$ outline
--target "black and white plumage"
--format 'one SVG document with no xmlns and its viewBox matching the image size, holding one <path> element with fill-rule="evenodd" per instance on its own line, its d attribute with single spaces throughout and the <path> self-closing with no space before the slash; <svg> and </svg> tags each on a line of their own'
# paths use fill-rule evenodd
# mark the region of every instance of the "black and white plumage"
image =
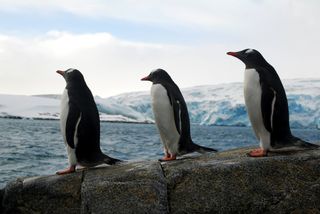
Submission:
<svg viewBox="0 0 320 214">
<path fill-rule="evenodd" d="M 256 136 L 259 140 L 262 151 L 256 156 L 265 156 L 267 151 L 286 149 L 289 147 L 302 148 L 318 148 L 318 145 L 312 144 L 304 141 L 292 135 L 289 124 L 289 114 L 288 103 L 285 90 L 277 73 L 274 68 L 270 65 L 258 51 L 253 49 L 247 49 L 237 52 L 228 52 L 227 54 L 235 57 L 241 60 L 246 65 L 244 83 L 244 96 L 249 118 Z"/>
<path fill-rule="evenodd" d="M 63 174 L 73 172 L 77 164 L 84 166 L 89 167 L 105 163 L 108 164 L 114 164 L 119 161 L 104 154 L 102 152 L 100 148 L 100 122 L 98 110 L 91 92 L 86 84 L 82 74 L 77 69 L 69 69 L 65 71 L 56 71 L 65 78 L 67 84 L 62 96 L 61 104 L 60 125 L 64 141 L 67 148 L 69 162 L 70 168 L 66 170 L 58 172 L 58 174 Z"/>
<path fill-rule="evenodd" d="M 160 137 L 163 144 L 166 156 L 163 160 L 173 160 L 177 157 L 175 156 L 197 151 L 201 153 L 215 151 L 217 150 L 194 144 L 191 138 L 189 116 L 186 103 L 178 87 L 171 78 L 167 72 L 162 69 L 157 69 L 149 74 L 148 76 L 142 79 L 143 80 L 151 81 L 153 84 L 151 89 L 152 107 L 157 127 L 160 134 Z"/>
</svg>

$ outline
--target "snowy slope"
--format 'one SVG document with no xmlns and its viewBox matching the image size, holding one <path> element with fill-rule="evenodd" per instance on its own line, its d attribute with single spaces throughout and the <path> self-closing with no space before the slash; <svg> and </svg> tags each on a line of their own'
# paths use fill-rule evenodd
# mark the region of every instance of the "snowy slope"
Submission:
<svg viewBox="0 0 320 214">
<path fill-rule="evenodd" d="M 207 125 L 242 126 L 250 126 L 248 119 L 244 103 L 242 82 L 207 86 L 201 86 L 183 89 L 181 89 L 187 103 L 192 123 Z M 318 126 L 320 129 L 320 80 L 312 79 L 298 79 L 296 80 L 288 80 L 284 81 L 284 86 L 286 90 L 289 103 L 291 126 L 296 127 L 314 128 Z M 104 99 L 99 97 L 95 97 L 96 102 L 100 113 L 101 120 L 106 121 L 137 122 L 152 122 L 153 118 L 152 109 L 150 103 L 150 95 L 148 90 L 144 92 L 136 92 L 128 93 Z M 31 118 L 39 118 L 58 119 L 59 115 L 60 95 L 54 95 L 21 96 L 11 95 L 0 95 L 0 116 L 15 116 Z"/>
<path fill-rule="evenodd" d="M 6 95 L 0 94 L 0 117 L 11 117 L 39 119 L 59 119 L 60 113 L 60 95 L 39 95 L 35 96 L 13 95 Z M 130 107 L 122 106 L 119 104 L 110 100 L 107 103 L 105 99 L 98 98 L 100 97 L 95 97 L 95 98 L 100 115 L 100 119 L 103 121 L 131 122 L 153 122 L 140 113 L 131 109 Z"/>
<path fill-rule="evenodd" d="M 55 99 L 37 96 L 10 95 L 4 95 L 0 94 L 0 116 L 4 117 L 7 116 L 30 118 L 54 119 L 59 119 L 59 107 L 60 103 L 59 99 Z"/>
</svg>

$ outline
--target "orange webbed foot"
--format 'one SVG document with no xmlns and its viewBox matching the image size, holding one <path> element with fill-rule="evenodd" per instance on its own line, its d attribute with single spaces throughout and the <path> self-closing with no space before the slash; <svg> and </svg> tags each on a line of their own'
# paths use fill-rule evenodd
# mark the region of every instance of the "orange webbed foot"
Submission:
<svg viewBox="0 0 320 214">
<path fill-rule="evenodd" d="M 59 171 L 56 172 L 57 175 L 61 175 L 68 174 L 72 173 L 76 171 L 76 166 L 74 165 L 75 166 L 70 166 L 69 168 Z"/>
<path fill-rule="evenodd" d="M 161 159 L 158 160 L 161 161 L 169 161 L 176 160 L 176 155 L 173 155 L 169 156 L 171 155 L 167 155 Z"/>
<path fill-rule="evenodd" d="M 259 148 L 260 149 L 255 149 L 249 152 L 248 155 L 248 156 L 253 157 L 263 157 L 267 156 L 267 150 L 266 150 Z"/>
</svg>

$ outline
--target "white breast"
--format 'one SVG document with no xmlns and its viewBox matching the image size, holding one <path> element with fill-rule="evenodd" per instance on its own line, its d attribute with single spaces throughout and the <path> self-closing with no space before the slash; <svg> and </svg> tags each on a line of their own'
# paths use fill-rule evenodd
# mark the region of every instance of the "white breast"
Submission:
<svg viewBox="0 0 320 214">
<path fill-rule="evenodd" d="M 173 109 L 170 103 L 168 95 L 166 89 L 160 84 L 153 84 L 151 89 L 152 105 L 154 115 L 156 124 L 159 132 L 161 140 L 164 145 L 165 149 L 166 149 L 172 154 L 178 154 L 178 144 L 180 137 L 175 125 Z"/>
<path fill-rule="evenodd" d="M 76 159 L 75 149 L 73 149 L 67 144 L 66 135 L 66 124 L 68 116 L 69 110 L 69 100 L 68 93 L 67 89 L 65 89 L 62 96 L 61 100 L 60 111 L 60 126 L 64 141 L 65 144 L 67 148 L 68 158 L 70 166 L 72 165 L 76 165 L 77 163 L 77 157 Z M 76 140 L 75 142 L 77 142 Z M 77 124 L 78 126 L 78 123 Z"/>
<path fill-rule="evenodd" d="M 67 89 L 65 89 L 62 95 L 61 103 L 60 108 L 60 126 L 63 137 L 64 137 L 64 141 L 66 142 L 66 123 L 68 115 L 69 109 L 69 100 L 68 93 Z"/>
<path fill-rule="evenodd" d="M 244 94 L 245 102 L 249 118 L 253 129 L 257 137 L 260 141 L 261 147 L 267 150 L 270 146 L 270 134 L 266 129 L 264 125 L 263 120 L 261 106 L 261 98 L 262 92 L 260 82 L 260 78 L 258 72 L 254 69 L 246 69 L 245 71 L 244 86 Z"/>
</svg>

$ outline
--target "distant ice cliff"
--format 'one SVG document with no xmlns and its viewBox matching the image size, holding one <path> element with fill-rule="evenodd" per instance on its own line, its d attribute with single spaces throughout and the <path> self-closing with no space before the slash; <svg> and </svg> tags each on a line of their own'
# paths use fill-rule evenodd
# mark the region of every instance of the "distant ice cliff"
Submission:
<svg viewBox="0 0 320 214">
<path fill-rule="evenodd" d="M 200 86 L 183 89 L 181 89 L 187 103 L 190 115 L 191 122 L 204 125 L 239 126 L 250 126 L 244 103 L 242 83 L 229 83 L 227 84 Z M 298 128 L 320 128 L 320 79 L 297 79 L 284 81 L 284 86 L 286 90 L 289 104 L 291 126 Z M 94 97 L 96 101 L 100 114 L 101 120 L 106 121 L 133 122 L 153 122 L 153 117 L 149 92 L 137 92 L 127 93 L 107 98 Z M 5 117 L 37 118 L 40 119 L 59 119 L 59 107 L 60 103 L 58 95 L 40 95 L 36 96 L 2 95 L 0 94 L 0 116 Z"/>
</svg>

